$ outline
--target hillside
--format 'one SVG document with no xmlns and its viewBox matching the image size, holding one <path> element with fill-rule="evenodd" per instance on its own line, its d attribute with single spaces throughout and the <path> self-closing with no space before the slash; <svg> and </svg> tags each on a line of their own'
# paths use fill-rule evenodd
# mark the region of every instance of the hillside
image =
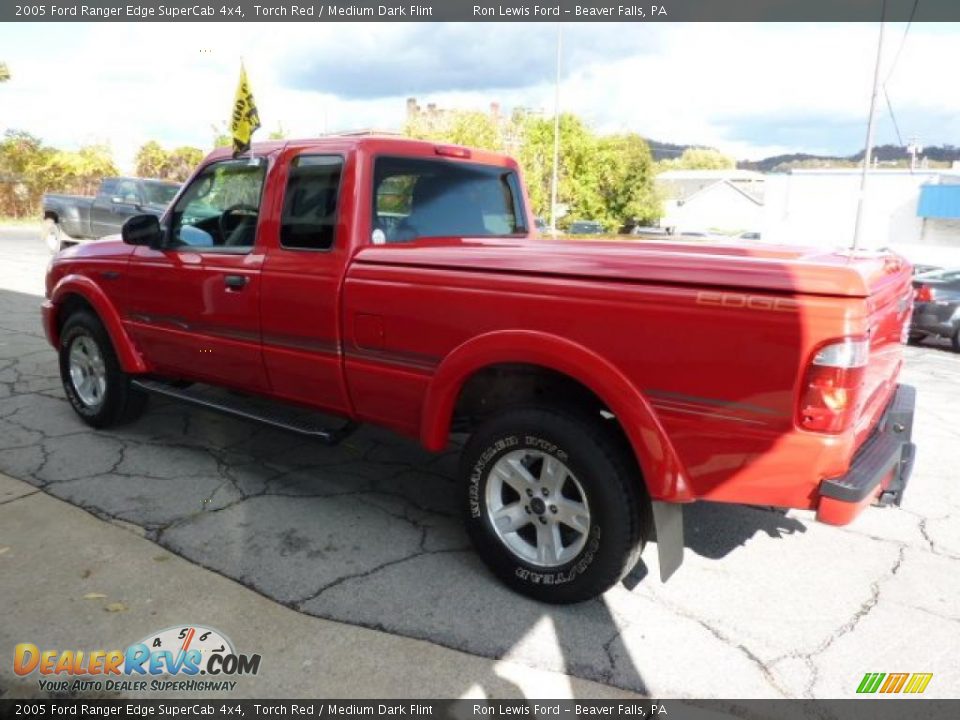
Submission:
<svg viewBox="0 0 960 720">
<path fill-rule="evenodd" d="M 863 150 L 848 156 L 821 156 L 802 153 L 788 154 L 770 157 L 757 161 L 738 161 L 738 168 L 767 172 L 784 172 L 794 168 L 838 167 L 854 167 L 861 163 L 863 158 Z M 952 145 L 925 147 L 921 156 L 934 166 L 948 166 L 956 161 L 960 161 L 960 148 Z M 910 155 L 905 147 L 890 145 L 882 145 L 874 148 L 874 156 L 881 165 L 897 165 L 908 166 Z"/>
</svg>

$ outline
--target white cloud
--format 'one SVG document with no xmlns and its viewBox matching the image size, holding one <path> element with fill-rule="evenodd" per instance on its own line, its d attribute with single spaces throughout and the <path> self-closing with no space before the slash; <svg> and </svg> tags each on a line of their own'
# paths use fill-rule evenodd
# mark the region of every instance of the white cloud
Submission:
<svg viewBox="0 0 960 720">
<path fill-rule="evenodd" d="M 135 149 L 147 139 L 208 147 L 213 135 L 211 124 L 227 120 L 242 54 L 267 132 L 281 125 L 292 135 L 303 136 L 352 127 L 398 128 L 403 122 L 405 97 L 412 94 L 403 72 L 411 67 L 425 73 L 432 63 L 454 65 L 459 46 L 475 72 L 468 83 L 447 72 L 435 84 L 436 92 L 420 92 L 418 98 L 445 106 L 483 108 L 496 99 L 506 108 L 521 105 L 553 110 L 553 85 L 541 70 L 526 69 L 540 53 L 551 67 L 555 25 L 430 25 L 428 34 L 411 25 L 329 24 L 105 24 L 7 25 L 0 30 L 0 50 L 14 77 L 0 89 L 0 129 L 22 128 L 68 148 L 92 141 L 110 141 L 121 164 L 129 168 Z M 561 96 L 562 108 L 583 115 L 600 131 L 632 130 L 662 141 L 709 144 L 742 158 L 797 151 L 854 152 L 862 141 L 877 35 L 877 25 L 722 24 L 565 26 L 565 73 Z M 950 89 L 948 76 L 960 63 L 960 28 L 919 23 L 913 27 L 888 86 L 906 136 L 920 128 L 927 143 L 956 142 L 958 126 L 960 95 Z M 391 83 L 379 83 L 377 92 L 325 93 L 322 73 L 344 74 L 352 59 L 376 53 L 378 47 L 403 48 L 411 37 L 417 41 L 413 61 L 394 51 L 379 58 L 397 62 Z M 888 26 L 884 76 L 899 48 L 904 25 Z M 521 64 L 508 49 L 525 38 L 528 46 Z M 888 120 L 877 142 L 893 141 Z M 519 77 L 504 81 L 506 67 Z M 354 51 L 333 53 L 328 49 L 347 47 Z M 290 75 L 300 68 L 295 88 Z"/>
</svg>

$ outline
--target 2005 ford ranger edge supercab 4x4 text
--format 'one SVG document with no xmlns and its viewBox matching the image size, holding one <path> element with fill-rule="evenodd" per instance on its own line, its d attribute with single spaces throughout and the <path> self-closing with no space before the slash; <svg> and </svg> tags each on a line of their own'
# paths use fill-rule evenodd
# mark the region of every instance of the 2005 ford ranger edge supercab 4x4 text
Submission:
<svg viewBox="0 0 960 720">
<path fill-rule="evenodd" d="M 682 562 L 682 504 L 702 500 L 810 509 L 825 523 L 846 524 L 869 504 L 899 504 L 912 464 L 913 388 L 896 384 L 912 306 L 911 267 L 895 255 L 758 245 L 550 240 L 538 238 L 516 162 L 488 152 L 396 138 L 344 136 L 260 144 L 240 160 L 221 149 L 209 155 L 160 219 L 147 215 L 128 219 L 121 237 L 64 250 L 51 262 L 42 316 L 49 341 L 58 349 L 64 390 L 77 414 L 95 428 L 131 420 L 143 411 L 148 395 L 157 394 L 336 442 L 361 422 L 376 423 L 417 439 L 430 451 L 443 451 L 453 433 L 468 435 L 461 461 L 462 507 L 470 536 L 488 566 L 511 587 L 546 602 L 576 602 L 604 592 L 633 568 L 646 541 L 656 536 L 663 579 Z"/>
</svg>

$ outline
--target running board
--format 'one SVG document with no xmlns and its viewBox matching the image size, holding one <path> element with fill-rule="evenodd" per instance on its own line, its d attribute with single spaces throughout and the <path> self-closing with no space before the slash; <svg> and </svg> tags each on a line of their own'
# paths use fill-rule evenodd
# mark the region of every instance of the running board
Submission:
<svg viewBox="0 0 960 720">
<path fill-rule="evenodd" d="M 238 396 L 224 397 L 224 392 L 209 386 L 192 386 L 188 388 L 178 388 L 162 381 L 146 379 L 133 379 L 130 385 L 139 390 L 238 418 L 252 421 L 313 438 L 329 445 L 336 445 L 353 432 L 358 424 L 348 420 L 341 427 L 332 429 L 319 426 L 316 422 L 316 417 L 308 411 L 280 405 L 248 396 Z M 214 392 L 204 393 L 205 388 Z M 219 391 L 219 395 L 211 396 Z"/>
</svg>

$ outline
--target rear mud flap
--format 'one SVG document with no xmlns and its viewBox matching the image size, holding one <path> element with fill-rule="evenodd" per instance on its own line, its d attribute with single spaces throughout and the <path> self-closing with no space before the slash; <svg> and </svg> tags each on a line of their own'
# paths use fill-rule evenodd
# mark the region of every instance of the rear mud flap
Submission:
<svg viewBox="0 0 960 720">
<path fill-rule="evenodd" d="M 658 558 L 660 569 L 660 577 L 663 582 L 669 579 L 682 564 L 684 555 L 683 512 L 683 504 L 653 501 L 652 506 L 658 552 Z"/>
</svg>

